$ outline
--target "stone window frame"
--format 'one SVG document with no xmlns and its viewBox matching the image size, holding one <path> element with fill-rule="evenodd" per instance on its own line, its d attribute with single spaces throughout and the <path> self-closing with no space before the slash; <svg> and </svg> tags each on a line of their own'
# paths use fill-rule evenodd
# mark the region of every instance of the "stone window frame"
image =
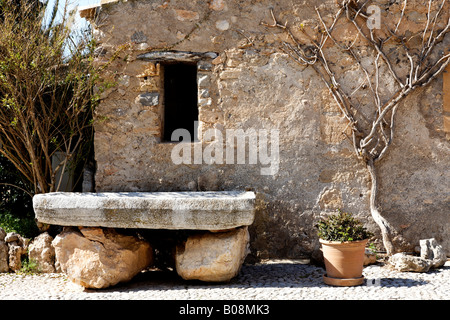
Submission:
<svg viewBox="0 0 450 320">
<path fill-rule="evenodd" d="M 211 96 L 212 76 L 213 66 L 212 61 L 218 57 L 218 53 L 209 51 L 205 52 L 173 51 L 153 51 L 140 54 L 135 59 L 151 63 L 153 67 L 148 69 L 137 77 L 141 79 L 141 85 L 148 81 L 152 81 L 157 83 L 156 90 L 141 93 L 138 98 L 139 102 L 145 106 L 153 106 L 159 108 L 160 124 L 160 143 L 170 144 L 171 143 L 180 143 L 176 141 L 162 141 L 164 129 L 164 73 L 161 69 L 161 64 L 166 63 L 194 63 L 197 67 L 197 107 L 199 110 L 199 125 L 197 129 L 197 136 L 201 136 L 200 132 L 202 129 L 202 110 L 212 107 L 213 102 Z M 192 143 L 199 142 L 193 139 Z"/>
</svg>

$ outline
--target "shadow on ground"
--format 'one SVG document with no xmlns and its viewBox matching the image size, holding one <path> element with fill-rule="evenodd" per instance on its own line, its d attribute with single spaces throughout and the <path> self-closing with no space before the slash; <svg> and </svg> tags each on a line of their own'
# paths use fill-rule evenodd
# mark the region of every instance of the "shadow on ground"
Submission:
<svg viewBox="0 0 450 320">
<path fill-rule="evenodd" d="M 323 268 L 307 264 L 279 263 L 266 264 L 244 265 L 241 270 L 240 274 L 229 282 L 225 283 L 209 283 L 193 280 L 183 280 L 175 271 L 163 270 L 154 270 L 142 272 L 135 277 L 128 283 L 120 284 L 110 288 L 98 290 L 88 289 L 83 290 L 86 292 L 125 292 L 145 290 L 185 290 L 192 289 L 239 288 L 243 289 L 248 288 L 254 289 L 261 288 L 309 288 L 313 287 L 326 288 L 331 287 L 323 283 L 322 277 L 325 272 Z M 370 275 L 366 275 L 366 282 L 362 286 L 403 287 L 412 287 L 424 285 L 428 283 L 427 281 L 410 279 L 401 277 L 370 279 Z"/>
</svg>

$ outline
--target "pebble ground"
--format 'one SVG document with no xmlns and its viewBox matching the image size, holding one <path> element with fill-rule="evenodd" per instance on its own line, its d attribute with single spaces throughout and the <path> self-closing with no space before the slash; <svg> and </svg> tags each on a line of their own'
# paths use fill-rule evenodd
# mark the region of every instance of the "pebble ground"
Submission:
<svg viewBox="0 0 450 320">
<path fill-rule="evenodd" d="M 73 283 L 63 274 L 20 274 L 4 273 L 0 274 L 0 300 L 167 300 L 418 300 L 448 300 L 450 291 L 450 260 L 441 268 L 425 273 L 398 272 L 380 264 L 364 267 L 365 284 L 354 287 L 332 287 L 323 283 L 322 277 L 325 272 L 323 268 L 309 264 L 299 260 L 273 260 L 253 265 L 244 265 L 239 275 L 228 283 L 222 284 L 193 281 L 184 281 L 173 272 L 151 271 L 141 273 L 128 283 L 101 290 L 86 289 Z"/>
</svg>

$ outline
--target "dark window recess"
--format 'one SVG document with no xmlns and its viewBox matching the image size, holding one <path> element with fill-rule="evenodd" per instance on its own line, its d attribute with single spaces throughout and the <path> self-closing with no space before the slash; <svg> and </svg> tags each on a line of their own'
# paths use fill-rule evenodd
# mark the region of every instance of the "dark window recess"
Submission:
<svg viewBox="0 0 450 320">
<path fill-rule="evenodd" d="M 179 63 L 169 64 L 164 65 L 164 126 L 163 141 L 171 141 L 171 136 L 173 131 L 180 128 L 188 130 L 191 136 L 191 141 L 194 141 L 194 122 L 198 120 L 197 93 L 197 64 Z"/>
</svg>

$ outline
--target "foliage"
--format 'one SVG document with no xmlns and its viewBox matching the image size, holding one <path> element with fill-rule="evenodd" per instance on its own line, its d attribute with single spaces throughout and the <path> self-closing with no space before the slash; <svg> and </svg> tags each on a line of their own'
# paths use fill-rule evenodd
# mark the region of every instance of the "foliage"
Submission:
<svg viewBox="0 0 450 320">
<path fill-rule="evenodd" d="M 367 239 L 374 235 L 364 227 L 361 222 L 352 216 L 352 214 L 339 211 L 339 212 L 326 218 L 319 221 L 315 226 L 318 230 L 318 234 L 319 238 L 329 241 L 338 241 L 342 242 L 347 241 L 355 241 Z"/>
<path fill-rule="evenodd" d="M 32 259 L 29 259 L 27 254 L 27 257 L 22 260 L 22 266 L 18 273 L 21 274 L 31 274 L 40 273 L 41 271 L 37 262 Z"/>
<path fill-rule="evenodd" d="M 29 212 L 25 215 L 18 216 L 13 214 L 9 211 L 2 211 L 0 214 L 0 228 L 4 229 L 7 232 L 15 232 L 21 235 L 26 238 L 33 238 L 39 234 L 39 230 L 35 222 L 34 217 L 34 212 Z"/>
<path fill-rule="evenodd" d="M 29 183 L 26 183 L 18 170 L 4 156 L 0 155 L 0 228 L 3 228 L 7 232 L 16 232 L 28 238 L 31 238 L 38 234 L 38 229 L 34 220 L 34 215 L 32 207 L 32 199 L 29 193 L 30 187 Z"/>
<path fill-rule="evenodd" d="M 92 142 L 93 131 L 92 126 L 93 112 L 99 97 L 93 93 L 93 87 L 98 78 L 97 69 L 94 65 L 93 53 L 95 44 L 88 37 L 77 37 L 71 30 L 74 14 L 65 10 L 61 19 L 56 21 L 56 9 L 59 3 L 57 0 L 48 21 L 46 19 L 47 1 L 36 7 L 35 1 L 28 0 L 1 0 L 0 5 L 2 22 L 0 26 L 0 152 L 17 168 L 21 175 L 31 185 L 31 194 L 56 191 L 60 188 L 62 172 L 80 166 L 86 159 L 86 152 Z M 53 157 L 60 152 L 64 155 L 60 158 Z M 22 4 L 17 7 L 17 1 Z"/>
<path fill-rule="evenodd" d="M 375 258 L 378 259 L 379 257 L 377 253 L 377 249 L 375 244 L 372 242 L 370 243 L 369 243 L 367 247 L 369 250 L 370 251 L 374 254 L 375 254 Z"/>
<path fill-rule="evenodd" d="M 7 158 L 0 154 L 0 211 L 5 209 L 14 211 L 15 209 L 21 210 L 25 209 L 26 210 L 31 208 L 31 203 L 30 184 L 26 182 L 19 172 Z"/>
</svg>

